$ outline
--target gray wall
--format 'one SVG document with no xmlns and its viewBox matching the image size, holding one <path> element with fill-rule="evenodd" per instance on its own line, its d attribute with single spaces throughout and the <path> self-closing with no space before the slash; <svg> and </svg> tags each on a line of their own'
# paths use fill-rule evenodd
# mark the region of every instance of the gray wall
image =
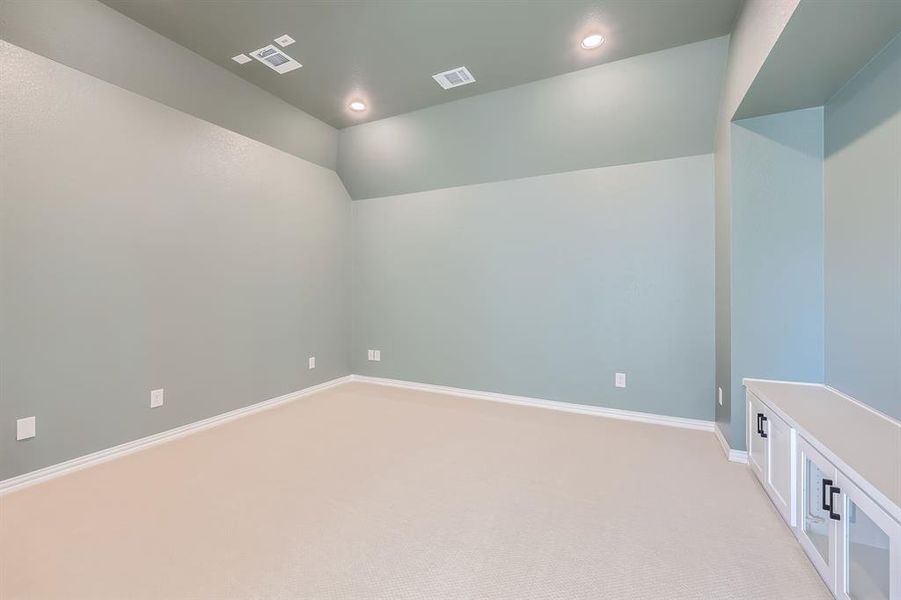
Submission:
<svg viewBox="0 0 901 600">
<path fill-rule="evenodd" d="M 728 39 L 724 37 L 635 57 L 350 128 L 340 131 L 338 171 L 354 200 L 588 168 L 631 163 L 712 152 L 718 93 L 721 85 Z"/>
<path fill-rule="evenodd" d="M 0 42 L 0 140 L 3 159 L 0 163 L 0 365 L 0 459 L 1 479 L 273 397 L 349 373 L 349 255 L 350 201 L 336 173 L 11 45 Z M 15 418 L 37 415 L 37 438 L 15 443 Z M 149 391 L 165 387 L 166 406 L 150 410 Z M 317 355 L 317 369 L 307 370 L 307 356 Z"/>
<path fill-rule="evenodd" d="M 733 407 L 731 388 L 732 379 L 731 362 L 731 328 L 732 278 L 731 269 L 732 185 L 731 124 L 734 114 L 796 8 L 800 0 L 746 0 L 730 37 L 726 69 L 723 80 L 716 123 L 715 162 L 715 259 L 716 387 L 722 390 L 722 406 L 714 401 L 717 426 L 733 448 L 744 448 L 745 443 L 743 434 L 732 435 L 732 414 L 744 415 L 744 398 L 738 398 Z M 710 398 L 716 397 L 713 389 Z"/>
<path fill-rule="evenodd" d="M 901 36 L 890 44 L 846 85 L 825 107 L 826 129 L 825 193 L 826 303 L 826 383 L 896 418 L 901 418 L 901 174 Z"/>
<path fill-rule="evenodd" d="M 0 4 L 0 38 L 104 80 L 323 166 L 334 169 L 337 155 L 337 131 L 328 125 L 99 2 L 92 0 L 3 0 Z"/>
<path fill-rule="evenodd" d="M 356 373 L 686 417 L 712 419 L 713 353 L 713 161 L 706 155 L 587 170 L 353 202 L 353 368 Z M 628 388 L 614 388 L 614 372 L 626 372 Z M 381 350 L 381 362 L 366 361 L 369 348 Z"/>
<path fill-rule="evenodd" d="M 731 264 L 731 392 L 733 398 L 744 398 L 743 377 L 814 382 L 823 382 L 824 339 L 823 248 L 823 108 L 813 108 L 736 121 L 732 125 Z M 731 418 L 732 442 L 737 447 L 744 439 L 746 415 L 743 403 L 736 402 Z"/>
</svg>

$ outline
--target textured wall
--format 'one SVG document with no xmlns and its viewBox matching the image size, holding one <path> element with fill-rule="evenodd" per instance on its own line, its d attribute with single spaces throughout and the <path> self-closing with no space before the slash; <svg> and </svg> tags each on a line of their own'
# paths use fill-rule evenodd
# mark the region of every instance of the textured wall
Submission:
<svg viewBox="0 0 901 600">
<path fill-rule="evenodd" d="M 337 130 L 187 49 L 143 26 L 96 0 L 4 0 L 0 5 L 0 38 L 71 67 L 328 168 L 335 168 L 337 152 Z"/>
<path fill-rule="evenodd" d="M 897 37 L 825 106 L 826 125 L 825 200 L 826 222 L 826 383 L 888 414 L 901 419 L 901 37 Z"/>
<path fill-rule="evenodd" d="M 708 153 L 712 151 L 718 92 L 721 86 L 727 39 L 723 37 L 618 61 L 341 130 L 338 170 L 353 199 L 360 199 L 589 168 Z"/>
<path fill-rule="evenodd" d="M 0 140 L 3 159 L 0 163 L 0 360 L 3 374 L 0 384 L 0 479 L 8 477 L 273 397 L 348 373 L 349 198 L 334 172 L 140 96 L 17 47 L 0 42 Z M 24 442 L 14 442 L 14 419 L 37 415 L 38 437 Z M 149 410 L 149 390 L 165 387 L 166 407 Z M 309 355 L 318 356 L 316 371 L 306 369 Z"/>
<path fill-rule="evenodd" d="M 812 382 L 823 382 L 824 331 L 823 321 L 823 108 L 813 108 L 736 121 L 732 126 L 732 260 L 731 391 L 734 398 L 744 398 L 743 377 Z M 743 439 L 746 413 L 732 413 L 733 440 Z"/>
<path fill-rule="evenodd" d="M 716 295 L 716 386 L 723 391 L 723 406 L 716 404 L 716 419 L 718 427 L 733 448 L 742 449 L 745 445 L 743 431 L 733 435 L 732 423 L 733 414 L 744 420 L 744 399 L 740 397 L 733 407 L 731 392 L 731 284 L 731 235 L 732 217 L 731 210 L 732 168 L 731 145 L 731 121 L 737 109 L 789 19 L 797 8 L 799 0 L 746 0 L 730 38 L 726 70 L 723 80 L 716 126 L 715 163 Z"/>
<path fill-rule="evenodd" d="M 354 202 L 353 367 L 356 373 L 701 419 L 713 419 L 710 394 L 713 384 L 713 156 L 697 156 L 497 182 Z M 627 389 L 614 388 L 614 372 L 627 373 Z M 381 350 L 381 362 L 366 361 L 369 348 Z"/>
</svg>

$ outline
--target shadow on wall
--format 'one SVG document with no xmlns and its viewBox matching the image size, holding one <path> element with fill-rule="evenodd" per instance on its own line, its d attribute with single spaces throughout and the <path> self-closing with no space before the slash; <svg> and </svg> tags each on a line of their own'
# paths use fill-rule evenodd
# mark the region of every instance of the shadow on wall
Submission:
<svg viewBox="0 0 901 600">
<path fill-rule="evenodd" d="M 869 132 L 879 128 L 901 113 L 901 41 L 901 32 L 896 37 L 840 90 L 826 105 L 827 118 L 830 122 L 825 139 L 825 155 L 827 159 L 864 136 Z M 839 112 L 851 103 L 856 103 L 854 119 L 833 120 L 828 117 L 834 113 Z M 861 90 L 868 90 L 867 94 L 857 93 Z"/>
<path fill-rule="evenodd" d="M 788 150 L 798 153 L 804 158 L 814 159 L 820 162 L 823 158 L 823 108 L 811 108 L 740 120 L 733 122 L 733 140 L 736 135 L 756 137 L 761 138 L 760 142 L 774 148 L 779 147 L 781 152 Z M 805 124 L 797 117 L 811 110 Z M 819 142 L 812 144 L 811 137 L 819 138 Z M 813 111 L 818 112 L 817 116 L 813 117 Z M 741 129 L 741 133 L 736 133 L 735 129 Z"/>
<path fill-rule="evenodd" d="M 825 333 L 826 337 L 825 360 L 826 383 L 895 418 L 901 418 L 901 178 L 901 38 L 900 34 L 840 91 L 825 106 Z"/>
<path fill-rule="evenodd" d="M 733 169 L 732 174 L 732 420 L 733 446 L 742 436 L 745 425 L 745 395 L 741 380 L 746 377 L 822 383 L 824 375 L 824 323 L 823 108 L 812 108 L 741 120 L 732 124 Z"/>
</svg>

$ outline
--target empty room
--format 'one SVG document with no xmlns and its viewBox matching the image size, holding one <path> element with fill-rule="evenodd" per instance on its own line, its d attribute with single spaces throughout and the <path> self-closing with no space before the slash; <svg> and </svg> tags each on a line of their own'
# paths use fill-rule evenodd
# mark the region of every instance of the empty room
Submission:
<svg viewBox="0 0 901 600">
<path fill-rule="evenodd" d="M 901 600 L 901 0 L 0 0 L 0 600 L 605 600 Z"/>
</svg>

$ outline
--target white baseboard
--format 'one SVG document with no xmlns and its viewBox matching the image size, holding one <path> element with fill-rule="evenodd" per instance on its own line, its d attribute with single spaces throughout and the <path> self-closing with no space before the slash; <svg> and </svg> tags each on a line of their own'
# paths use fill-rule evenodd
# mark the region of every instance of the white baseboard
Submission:
<svg viewBox="0 0 901 600">
<path fill-rule="evenodd" d="M 720 443 L 723 449 L 725 455 L 729 461 L 744 464 L 748 464 L 748 456 L 746 451 L 740 451 L 731 448 L 719 429 L 716 425 L 714 428 L 714 433 L 717 439 Z"/>
<path fill-rule="evenodd" d="M 603 407 L 504 394 L 398 380 L 356 375 L 352 375 L 353 381 L 466 397 L 555 410 L 567 412 L 683 428 L 711 432 L 715 430 L 714 422 L 710 421 L 607 408 Z"/>
<path fill-rule="evenodd" d="M 106 449 L 0 481 L 0 496 L 33 485 L 164 443 L 256 413 L 350 381 L 362 382 L 506 403 L 561 411 L 565 412 L 647 423 L 716 433 L 722 444 L 726 445 L 712 421 L 676 417 L 534 398 L 405 381 L 355 375 L 348 375 L 278 397 Z M 735 462 L 747 462 L 746 453 L 729 449 L 727 456 Z"/>
<path fill-rule="evenodd" d="M 353 376 L 348 375 L 281 396 L 241 408 L 109 448 L 7 479 L 0 482 L 0 496 L 51 479 L 124 456 L 154 446 L 174 440 L 255 413 L 269 409 L 352 380 Z"/>
</svg>

